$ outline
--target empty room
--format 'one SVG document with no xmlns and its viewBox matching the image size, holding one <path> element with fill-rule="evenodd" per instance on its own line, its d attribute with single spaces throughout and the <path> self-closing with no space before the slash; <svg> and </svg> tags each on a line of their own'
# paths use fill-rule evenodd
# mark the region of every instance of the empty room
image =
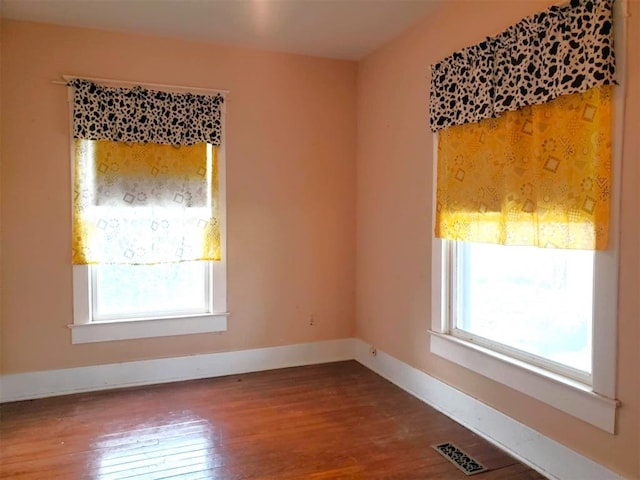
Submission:
<svg viewBox="0 0 640 480">
<path fill-rule="evenodd" d="M 526 479 L 640 479 L 640 199 L 640 0 L 0 0 L 0 478 L 33 479 Z"/>
</svg>

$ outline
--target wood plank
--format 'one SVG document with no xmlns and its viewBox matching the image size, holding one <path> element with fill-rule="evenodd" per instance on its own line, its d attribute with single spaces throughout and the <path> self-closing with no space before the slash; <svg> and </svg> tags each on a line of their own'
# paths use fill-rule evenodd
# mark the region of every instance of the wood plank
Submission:
<svg viewBox="0 0 640 480">
<path fill-rule="evenodd" d="M 0 405 L 0 478 L 31 479 L 192 479 L 357 479 L 388 478 L 407 479 L 468 478 L 430 446 L 439 443 L 452 442 L 492 470 L 475 477 L 479 480 L 536 479 L 544 478 L 479 437 L 354 361 L 350 361 L 184 382 L 11 403 Z"/>
</svg>

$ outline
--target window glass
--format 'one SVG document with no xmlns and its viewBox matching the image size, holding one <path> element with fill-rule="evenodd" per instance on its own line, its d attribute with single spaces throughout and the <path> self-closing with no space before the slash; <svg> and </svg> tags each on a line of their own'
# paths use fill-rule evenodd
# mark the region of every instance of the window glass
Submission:
<svg viewBox="0 0 640 480">
<path fill-rule="evenodd" d="M 454 332 L 482 338 L 586 373 L 591 373 L 594 251 L 549 249 L 463 242 L 458 242 L 455 251 L 454 284 L 455 296 L 453 322 Z"/>
<path fill-rule="evenodd" d="M 209 309 L 209 284 L 208 280 L 209 262 L 196 261 L 179 263 L 148 265 L 92 265 L 93 319 L 99 321 L 126 317 L 155 316 L 200 313 L 207 313 Z"/>
</svg>

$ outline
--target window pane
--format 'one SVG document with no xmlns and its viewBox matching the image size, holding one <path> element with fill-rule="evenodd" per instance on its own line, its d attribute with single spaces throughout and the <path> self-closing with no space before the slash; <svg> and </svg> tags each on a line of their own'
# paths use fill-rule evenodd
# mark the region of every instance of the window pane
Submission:
<svg viewBox="0 0 640 480">
<path fill-rule="evenodd" d="M 458 250 L 457 279 L 456 327 L 465 331 L 550 360 L 590 373 L 591 367 L 592 311 L 593 297 L 593 251 L 548 249 L 472 243 L 461 243 Z"/>
<path fill-rule="evenodd" d="M 92 267 L 94 275 L 93 290 L 93 310 L 94 319 L 101 320 L 134 316 L 148 316 L 162 314 L 206 313 L 208 309 L 207 302 L 207 286 L 206 277 L 208 262 L 186 262 L 180 263 L 149 265 L 101 265 Z"/>
</svg>

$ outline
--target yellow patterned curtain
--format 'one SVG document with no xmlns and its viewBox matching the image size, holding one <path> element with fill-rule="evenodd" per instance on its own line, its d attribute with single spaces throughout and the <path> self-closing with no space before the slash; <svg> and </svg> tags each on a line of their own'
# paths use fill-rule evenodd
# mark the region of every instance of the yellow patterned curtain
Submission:
<svg viewBox="0 0 640 480">
<path fill-rule="evenodd" d="M 217 147 L 206 143 L 178 146 L 149 143 L 128 143 L 105 140 L 74 139 L 73 150 L 75 164 L 73 210 L 73 264 L 113 263 L 148 264 L 200 260 L 220 260 L 220 232 L 217 217 L 218 202 Z"/>
<path fill-rule="evenodd" d="M 438 172 L 437 177 L 436 236 L 446 239 L 514 245 L 527 245 L 555 248 L 603 250 L 607 248 L 611 175 L 611 125 L 612 85 L 593 87 L 585 92 L 561 96 L 552 101 L 504 113 L 499 117 L 452 127 L 440 131 L 438 142 Z"/>
</svg>

